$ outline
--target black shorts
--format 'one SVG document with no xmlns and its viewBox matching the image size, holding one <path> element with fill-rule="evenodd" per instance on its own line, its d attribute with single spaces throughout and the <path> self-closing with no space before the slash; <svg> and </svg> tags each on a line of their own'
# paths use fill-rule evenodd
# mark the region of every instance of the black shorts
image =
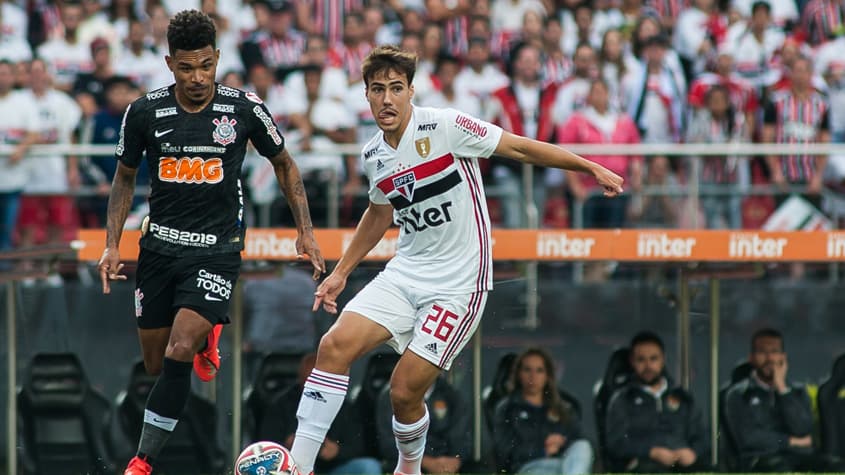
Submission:
<svg viewBox="0 0 845 475">
<path fill-rule="evenodd" d="M 136 276 L 135 305 L 135 312 L 138 327 L 144 329 L 171 327 L 177 312 L 181 307 L 195 311 L 212 323 L 229 323 L 229 304 L 240 272 L 241 258 L 240 253 L 231 253 L 203 256 L 177 257 L 165 255 L 141 248 Z"/>
</svg>

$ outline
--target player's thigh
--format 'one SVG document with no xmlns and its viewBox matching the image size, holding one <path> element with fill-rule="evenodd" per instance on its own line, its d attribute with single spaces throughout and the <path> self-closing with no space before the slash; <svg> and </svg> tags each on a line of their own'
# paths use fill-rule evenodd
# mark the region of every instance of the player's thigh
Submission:
<svg viewBox="0 0 845 475">
<path fill-rule="evenodd" d="M 440 367 L 413 351 L 405 351 L 393 371 L 390 382 L 391 398 L 396 399 L 422 401 L 426 392 L 433 384 L 442 371 Z M 397 401 L 393 401 L 395 407 Z"/>
<path fill-rule="evenodd" d="M 450 295 L 434 294 L 420 299 L 417 311 L 415 327 L 409 349 L 424 359 L 444 370 L 448 370 L 454 360 L 475 332 L 481 319 L 487 298 L 487 291 Z"/>
<path fill-rule="evenodd" d="M 146 372 L 151 375 L 157 375 L 162 371 L 163 360 L 168 342 L 170 337 L 170 327 L 149 329 L 138 328 L 138 334 L 141 347 L 142 355 Z"/>
<path fill-rule="evenodd" d="M 181 259 L 180 268 L 174 282 L 175 289 L 173 303 L 174 309 L 188 309 L 203 317 L 212 325 L 220 323 L 225 324 L 230 322 L 229 313 L 231 300 L 240 271 L 241 257 L 239 253 L 228 253 L 215 255 L 190 257 Z"/>
<path fill-rule="evenodd" d="M 139 255 L 135 278 L 136 282 L 134 296 L 134 313 L 139 330 L 151 330 L 172 327 L 176 309 L 173 306 L 175 268 L 178 264 L 178 259 L 150 251 L 142 248 Z M 139 332 L 139 335 L 154 334 L 154 332 Z M 142 335 L 141 340 L 143 347 L 145 339 Z M 151 336 L 146 340 L 153 340 Z"/>
<path fill-rule="evenodd" d="M 406 291 L 386 278 L 384 274 L 380 274 L 365 286 L 345 307 L 340 318 L 332 327 L 324 338 L 332 341 L 333 345 L 348 346 L 358 357 L 385 342 L 400 353 L 406 348 L 412 337 L 416 311 L 412 301 Z"/>
</svg>

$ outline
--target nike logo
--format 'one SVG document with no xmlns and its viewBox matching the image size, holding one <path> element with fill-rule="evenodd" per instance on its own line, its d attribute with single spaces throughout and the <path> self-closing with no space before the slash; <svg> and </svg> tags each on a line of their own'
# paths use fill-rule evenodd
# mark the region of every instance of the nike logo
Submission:
<svg viewBox="0 0 845 475">
<path fill-rule="evenodd" d="M 154 135 L 157 138 L 161 137 L 173 131 L 174 130 L 173 128 L 162 131 L 155 130 Z"/>
<path fill-rule="evenodd" d="M 161 420 L 157 418 L 153 417 L 153 422 L 158 423 L 167 423 L 170 421 L 166 420 Z"/>
<path fill-rule="evenodd" d="M 222 301 L 222 299 L 211 295 L 211 294 L 207 292 L 204 297 L 206 301 Z"/>
</svg>

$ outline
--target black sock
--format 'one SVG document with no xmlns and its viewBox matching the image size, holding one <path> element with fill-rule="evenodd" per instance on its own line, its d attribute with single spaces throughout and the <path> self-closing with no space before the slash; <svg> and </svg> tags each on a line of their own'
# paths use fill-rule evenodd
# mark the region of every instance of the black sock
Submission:
<svg viewBox="0 0 845 475">
<path fill-rule="evenodd" d="M 164 357 L 162 373 L 158 378 L 149 395 L 144 416 L 144 423 L 138 449 L 138 457 L 146 456 L 148 462 L 157 457 L 174 429 L 179 417 L 183 411 L 190 393 L 191 382 L 190 377 L 192 369 L 192 363 L 178 361 Z"/>
</svg>

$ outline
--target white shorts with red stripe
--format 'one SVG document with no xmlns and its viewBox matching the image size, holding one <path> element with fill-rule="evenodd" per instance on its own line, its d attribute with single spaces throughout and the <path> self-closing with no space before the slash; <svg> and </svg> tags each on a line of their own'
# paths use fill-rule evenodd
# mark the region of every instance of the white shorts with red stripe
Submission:
<svg viewBox="0 0 845 475">
<path fill-rule="evenodd" d="M 487 291 L 451 295 L 398 285 L 390 277 L 390 271 L 381 273 L 369 283 L 345 306 L 344 311 L 355 312 L 385 327 L 393 335 L 387 344 L 400 354 L 408 349 L 444 370 L 448 370 L 456 357 L 473 335 L 481 319 L 487 298 Z"/>
</svg>

